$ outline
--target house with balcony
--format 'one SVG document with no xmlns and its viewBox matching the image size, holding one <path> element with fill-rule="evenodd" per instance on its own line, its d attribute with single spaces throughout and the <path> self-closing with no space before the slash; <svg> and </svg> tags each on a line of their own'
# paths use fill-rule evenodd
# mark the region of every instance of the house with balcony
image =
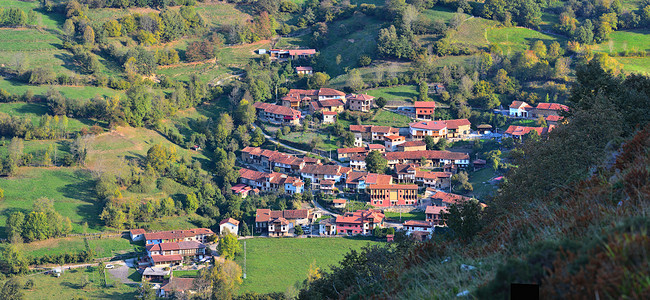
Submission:
<svg viewBox="0 0 650 300">
<path fill-rule="evenodd" d="M 433 138 L 436 143 L 439 139 L 447 137 L 447 123 L 443 121 L 421 121 L 409 123 L 409 132 L 412 139 L 419 140 L 423 140 L 427 135 Z"/>
<path fill-rule="evenodd" d="M 214 233 L 212 230 L 205 228 L 194 228 L 196 229 L 166 231 L 145 233 L 143 234 L 146 245 L 155 244 L 174 242 L 189 241 L 195 241 L 203 243 L 205 242 L 207 238 L 214 235 Z"/>
<path fill-rule="evenodd" d="M 451 120 L 443 120 L 447 125 L 447 138 L 463 138 L 470 134 L 471 130 L 471 122 L 467 119 L 453 119 Z"/>
<path fill-rule="evenodd" d="M 257 209 L 255 223 L 255 232 L 260 233 L 268 232 L 271 236 L 282 236 L 288 234 L 289 230 L 297 226 L 302 226 L 311 224 L 320 217 L 320 214 L 307 209 L 275 211 L 268 209 Z"/>
<path fill-rule="evenodd" d="M 374 103 L 374 97 L 366 94 L 354 94 L 346 96 L 347 100 L 348 108 L 353 111 L 368 112 L 370 111 Z"/>
<path fill-rule="evenodd" d="M 358 210 L 354 212 L 346 212 L 344 215 L 336 216 L 336 229 L 338 234 L 345 235 L 370 235 L 375 227 L 384 227 L 383 222 L 385 217 L 384 214 L 377 210 L 370 209 L 366 210 Z"/>
<path fill-rule="evenodd" d="M 309 66 L 298 66 L 300 67 L 296 67 L 296 73 L 299 75 L 312 75 L 313 73 L 313 68 Z"/>
<path fill-rule="evenodd" d="M 261 102 L 257 102 L 253 104 L 256 109 L 258 116 L 260 120 L 279 125 L 291 125 L 295 126 L 300 125 L 300 121 L 301 115 L 300 111 L 290 108 L 292 107 L 281 106 L 273 104 Z"/>
<path fill-rule="evenodd" d="M 358 133 L 362 136 L 362 140 L 369 142 L 375 141 L 379 141 L 383 142 L 385 136 L 399 136 L 399 129 L 388 126 L 364 125 L 350 125 L 350 131 L 356 134 Z"/>
<path fill-rule="evenodd" d="M 403 223 L 403 227 L 406 232 L 407 235 L 411 235 L 414 233 L 423 233 L 428 236 L 429 235 L 434 231 L 434 227 L 432 223 L 426 221 L 418 220 L 409 220 Z"/>
<path fill-rule="evenodd" d="M 427 188 L 442 189 L 450 188 L 452 173 L 448 172 L 440 172 L 422 171 L 418 170 L 415 174 L 415 182 Z"/>
<path fill-rule="evenodd" d="M 146 249 L 147 255 L 151 264 L 155 266 L 168 265 L 174 265 L 180 263 L 184 260 L 197 259 L 202 259 L 206 254 L 206 246 L 200 242 L 194 241 L 181 241 L 177 242 L 173 242 L 146 245 Z"/>
<path fill-rule="evenodd" d="M 406 141 L 405 137 L 401 136 L 386 136 L 384 137 L 385 141 L 385 147 L 387 151 L 397 151 L 398 146 L 406 142 Z"/>
<path fill-rule="evenodd" d="M 434 101 L 415 101 L 414 104 L 415 111 L 415 115 L 416 119 L 427 120 L 433 120 L 435 117 L 435 108 L 436 106 Z"/>
<path fill-rule="evenodd" d="M 321 181 L 325 180 L 334 181 L 334 183 L 338 183 L 345 179 L 346 175 L 351 172 L 351 168 L 347 167 L 343 167 L 339 165 L 324 165 L 308 165 L 303 168 L 300 172 L 303 179 L 309 178 L 311 180 L 313 189 L 319 189 Z"/>
<path fill-rule="evenodd" d="M 239 170 L 240 179 L 239 177 L 240 183 L 245 184 L 258 189 L 264 192 L 268 192 L 273 193 L 277 192 L 282 188 L 286 194 L 304 193 L 304 182 L 299 178 L 276 172 L 269 173 L 256 171 L 249 169 L 243 168 Z"/>
<path fill-rule="evenodd" d="M 378 174 L 374 173 L 354 171 L 349 173 L 346 179 L 345 187 L 351 189 L 355 189 L 359 192 L 364 192 L 369 185 L 378 184 L 385 185 L 393 183 L 393 177 L 389 175 Z"/>
<path fill-rule="evenodd" d="M 425 212 L 426 218 L 426 222 L 435 226 L 444 226 L 445 224 L 444 220 L 443 219 L 443 215 L 444 213 L 448 213 L 447 208 L 448 207 L 444 206 L 430 205 L 432 206 L 427 206 Z"/>
</svg>

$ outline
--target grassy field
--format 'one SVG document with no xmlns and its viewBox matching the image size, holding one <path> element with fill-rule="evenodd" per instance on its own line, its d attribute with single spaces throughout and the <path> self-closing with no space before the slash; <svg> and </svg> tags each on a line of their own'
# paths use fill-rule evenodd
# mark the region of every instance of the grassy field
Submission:
<svg viewBox="0 0 650 300">
<path fill-rule="evenodd" d="M 492 179 L 496 175 L 493 169 L 489 167 L 486 167 L 475 172 L 469 172 L 469 181 L 472 185 L 474 189 L 473 194 L 477 199 L 482 199 L 487 196 L 492 194 L 496 190 L 496 186 L 489 183 L 488 180 Z"/>
<path fill-rule="evenodd" d="M 323 49 L 319 49 L 321 58 L 325 63 L 325 71 L 333 77 L 345 73 L 345 67 L 352 68 L 357 67 L 359 58 L 363 55 L 367 55 L 374 58 L 376 50 L 376 43 L 375 39 L 381 26 L 381 22 L 377 18 L 367 17 L 357 17 L 329 24 L 328 43 Z M 341 55 L 341 59 L 340 63 L 336 64 L 336 56 L 342 53 L 346 55 Z M 361 28 L 357 30 L 350 30 L 352 26 Z M 354 49 L 354 51 L 349 50 Z"/>
<path fill-rule="evenodd" d="M 29 290 L 23 290 L 26 299 L 131 299 L 135 298 L 137 294 L 137 287 L 127 285 L 122 283 L 107 272 L 106 273 L 106 279 L 109 286 L 105 288 L 100 285 L 100 279 L 97 271 L 93 268 L 83 268 L 68 270 L 59 278 L 49 275 L 40 274 L 20 277 L 23 282 L 31 278 L 34 282 L 34 287 Z M 90 282 L 85 288 L 80 284 L 87 279 Z"/>
<path fill-rule="evenodd" d="M 198 275 L 198 270 L 186 270 L 184 271 L 173 271 L 173 276 L 175 277 L 186 278 L 190 278 L 197 277 Z"/>
<path fill-rule="evenodd" d="M 110 132 L 94 137 L 90 144 L 90 149 L 88 154 L 87 165 L 91 170 L 106 171 L 115 174 L 121 174 L 129 171 L 126 165 L 126 160 L 135 158 L 140 159 L 144 158 L 149 148 L 158 143 L 168 147 L 174 145 L 167 139 L 156 131 L 142 128 L 122 127 L 118 127 Z M 209 161 L 201 153 L 181 148 L 175 144 L 179 156 L 188 156 L 199 160 L 205 167 Z"/>
<path fill-rule="evenodd" d="M 104 229 L 99 219 L 99 215 L 101 211 L 101 204 L 97 202 L 93 191 L 94 181 L 88 171 L 76 168 L 33 168 L 20 168 L 16 176 L 8 178 L 0 178 L 0 186 L 5 192 L 5 196 L 0 205 L 0 226 L 4 227 L 7 217 L 10 212 L 17 210 L 28 212 L 33 208 L 33 204 L 38 198 L 45 197 L 54 200 L 54 207 L 62 216 L 70 218 L 73 223 L 73 232 L 81 233 L 82 222 L 88 222 L 89 232 L 100 231 Z M 5 237 L 4 228 L 0 232 L 0 236 Z"/>
<path fill-rule="evenodd" d="M 411 118 L 406 116 L 389 111 L 382 110 L 374 116 L 371 120 L 363 123 L 363 124 L 374 125 L 386 126 L 399 127 L 408 127 L 408 125 L 412 120 Z"/>
<path fill-rule="evenodd" d="M 366 244 L 378 244 L 378 242 L 363 240 L 343 238 L 285 238 L 281 239 L 271 238 L 257 238 L 246 240 L 247 246 L 247 277 L 240 289 L 242 293 L 248 291 L 260 293 L 273 292 L 284 292 L 296 282 L 302 282 L 307 276 L 309 265 L 313 262 L 323 270 L 328 270 L 330 266 L 337 264 L 350 249 L 359 249 Z M 243 268 L 243 256 L 239 256 L 236 260 Z"/>
<path fill-rule="evenodd" d="M 400 85 L 402 86 L 384 87 L 366 90 L 362 93 L 366 93 L 377 98 L 382 97 L 389 101 L 404 101 L 411 102 L 418 97 L 419 94 L 416 86 L 412 85 Z"/>
<path fill-rule="evenodd" d="M 282 140 L 287 141 L 301 143 L 309 144 L 316 137 L 321 138 L 322 142 L 316 147 L 326 151 L 335 150 L 339 148 L 336 143 L 340 140 L 340 137 L 334 136 L 330 136 L 323 134 L 315 132 L 292 132 L 287 135 L 282 137 Z"/>
<path fill-rule="evenodd" d="M 108 88 L 89 86 L 71 86 L 49 85 L 43 85 L 35 86 L 7 79 L 1 76 L 0 77 L 0 89 L 3 89 L 13 94 L 24 94 L 27 90 L 31 90 L 36 95 L 43 95 L 50 89 L 56 90 L 60 92 L 66 97 L 74 99 L 89 99 L 98 96 L 102 97 L 105 96 L 122 95 L 123 92 Z M 0 56 L 3 54 L 0 51 Z"/>
<path fill-rule="evenodd" d="M 19 246 L 23 253 L 35 257 L 40 257 L 49 254 L 76 253 L 85 250 L 85 244 L 82 237 L 71 237 L 65 238 L 52 239 L 25 244 Z M 126 238 L 115 237 L 115 238 L 92 239 L 88 239 L 89 246 L 96 251 L 96 258 L 112 257 L 118 254 L 122 254 L 130 252 L 141 252 L 145 250 L 142 245 L 133 244 Z"/>
<path fill-rule="evenodd" d="M 487 47 L 488 41 L 486 37 L 486 29 L 494 25 L 495 21 L 483 19 L 484 18 L 466 18 L 464 22 L 455 30 L 452 30 L 450 34 L 450 41 L 455 44 L 459 44 L 466 47 L 475 48 L 483 48 Z"/>
<path fill-rule="evenodd" d="M 235 4 L 224 2 L 203 3 L 199 2 L 196 5 L 196 11 L 202 15 L 209 24 L 215 27 L 226 25 L 238 24 L 247 20 L 252 19 L 252 17 L 238 9 Z"/>
<path fill-rule="evenodd" d="M 414 220 L 420 220 L 424 221 L 426 216 L 424 212 L 410 212 L 408 213 L 402 213 L 401 216 L 401 221 Z M 398 221 L 400 221 L 400 213 L 396 212 L 383 212 L 387 219 L 388 218 Z"/>
<path fill-rule="evenodd" d="M 548 47 L 553 41 L 557 41 L 561 43 L 565 42 L 565 39 L 559 36 L 545 34 L 531 29 L 518 27 L 508 27 L 498 28 L 494 27 L 487 30 L 487 40 L 491 43 L 499 45 L 503 49 L 504 53 L 521 51 L 526 50 L 537 40 L 542 40 Z"/>
<path fill-rule="evenodd" d="M 46 105 L 41 103 L 33 103 L 15 102 L 13 103 L 4 103 L 0 104 L 0 113 L 5 113 L 11 116 L 19 116 L 31 118 L 33 124 L 38 125 L 40 120 L 41 116 L 51 113 Z M 98 123 L 88 119 L 82 119 L 68 118 L 68 131 L 79 131 L 84 127 L 91 126 Z"/>
<path fill-rule="evenodd" d="M 650 57 L 617 57 L 616 60 L 623 64 L 623 71 L 629 73 L 633 73 L 650 74 Z"/>
<path fill-rule="evenodd" d="M 610 34 L 610 41 L 606 41 L 600 44 L 596 45 L 594 50 L 602 52 L 611 53 L 609 52 L 617 53 L 628 50 L 632 51 L 650 51 L 650 30 L 631 30 L 627 31 L 615 31 Z M 609 50 L 611 45 L 611 51 Z"/>
</svg>

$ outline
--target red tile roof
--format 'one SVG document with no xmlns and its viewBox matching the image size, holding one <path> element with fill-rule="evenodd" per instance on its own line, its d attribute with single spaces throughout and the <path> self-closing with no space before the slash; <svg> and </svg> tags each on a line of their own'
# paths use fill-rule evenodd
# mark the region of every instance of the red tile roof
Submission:
<svg viewBox="0 0 650 300">
<path fill-rule="evenodd" d="M 305 174 L 326 175 L 342 175 L 343 173 L 341 169 L 342 169 L 342 167 L 337 165 L 306 165 L 300 172 Z"/>
<path fill-rule="evenodd" d="M 253 106 L 258 109 L 264 110 L 267 113 L 286 116 L 291 116 L 300 115 L 300 111 L 295 110 L 285 106 L 281 106 L 273 104 L 260 102 L 256 102 Z"/>
<path fill-rule="evenodd" d="M 230 223 L 236 226 L 238 226 L 240 222 L 239 221 L 232 218 L 228 218 L 223 220 L 220 222 L 220 225 L 227 224 L 225 223 Z"/>
<path fill-rule="evenodd" d="M 447 213 L 447 207 L 443 206 L 427 206 L 425 212 L 425 214 L 432 214 L 437 215 L 443 213 Z"/>
<path fill-rule="evenodd" d="M 538 103 L 536 109 L 551 110 L 559 111 L 561 110 L 566 111 L 570 110 L 568 106 L 557 103 Z"/>
<path fill-rule="evenodd" d="M 318 90 L 318 95 L 321 96 L 345 96 L 345 93 L 334 89 L 328 88 L 322 88 Z"/>
<path fill-rule="evenodd" d="M 131 231 L 130 229 L 130 234 L 134 235 L 138 235 L 143 234 L 146 232 L 144 229 L 132 229 Z"/>
<path fill-rule="evenodd" d="M 508 134 L 516 136 L 522 136 L 528 134 L 529 132 L 534 130 L 538 132 L 539 135 L 541 135 L 545 132 L 543 127 L 535 127 L 519 126 L 511 125 L 506 131 L 505 133 Z"/>
<path fill-rule="evenodd" d="M 546 121 L 557 122 L 563 119 L 563 117 L 555 115 L 550 115 L 546 117 Z"/>
<path fill-rule="evenodd" d="M 533 107 L 531 106 L 525 102 L 521 101 L 513 101 L 509 107 L 509 108 L 518 109 L 530 109 Z"/>
<path fill-rule="evenodd" d="M 427 150 L 422 151 L 393 152 L 385 153 L 384 157 L 389 161 L 394 160 L 405 160 L 403 159 L 418 160 L 423 157 L 426 159 L 435 159 L 458 160 L 469 160 L 469 154 L 465 153 L 447 151 Z"/>
<path fill-rule="evenodd" d="M 188 291 L 193 289 L 194 287 L 194 282 L 195 278 L 189 278 L 174 277 L 170 278 L 169 282 L 162 286 L 161 289 L 165 290 L 166 292 L 177 291 Z"/>
<path fill-rule="evenodd" d="M 326 186 L 333 186 L 335 183 L 335 181 L 331 180 L 321 180 L 320 182 L 321 186 L 325 185 Z"/>
<path fill-rule="evenodd" d="M 338 204 L 344 204 L 348 201 L 345 199 L 335 199 L 334 198 L 333 203 Z"/>
<path fill-rule="evenodd" d="M 385 136 L 384 138 L 388 140 L 392 140 L 390 141 L 397 140 L 405 140 L 405 137 L 401 136 Z"/>
<path fill-rule="evenodd" d="M 385 145 L 377 144 L 368 144 L 368 147 L 367 145 L 368 150 L 378 150 L 385 149 Z"/>
<path fill-rule="evenodd" d="M 347 97 L 346 96 L 347 100 L 353 100 L 362 101 L 373 100 L 375 97 L 365 94 L 354 94 L 354 95 Z"/>
<path fill-rule="evenodd" d="M 287 50 L 289 51 L 289 55 L 293 56 L 296 55 L 313 55 L 317 52 L 316 51 L 315 49 L 298 49 L 294 50 Z"/>
<path fill-rule="evenodd" d="M 434 130 L 438 131 L 443 129 L 447 127 L 447 126 L 446 122 L 442 121 L 418 121 L 420 122 L 415 122 L 409 123 L 409 127 L 420 129 L 430 130 Z"/>
<path fill-rule="evenodd" d="M 175 262 L 182 261 L 183 259 L 181 255 L 173 254 L 175 255 L 151 255 L 151 261 L 152 259 L 154 263 L 167 262 Z"/>
<path fill-rule="evenodd" d="M 324 114 L 322 115 L 337 115 L 337 112 L 328 111 L 326 111 L 322 113 Z"/>
<path fill-rule="evenodd" d="M 366 184 L 371 185 L 390 185 L 392 182 L 392 176 L 388 175 L 378 174 L 372 173 L 368 173 L 366 176 L 365 180 Z"/>
<path fill-rule="evenodd" d="M 342 215 L 336 216 L 336 224 L 342 223 L 351 224 L 361 224 L 369 222 L 380 223 L 384 219 L 385 215 L 378 211 L 369 209 L 367 210 L 358 210 L 354 212 L 348 212 L 341 216 Z"/>
<path fill-rule="evenodd" d="M 460 201 L 467 200 L 471 199 L 471 198 L 456 194 L 443 192 L 442 191 L 438 191 L 433 195 L 432 194 L 431 199 L 436 200 L 440 200 L 444 203 L 452 204 L 456 203 Z"/>
<path fill-rule="evenodd" d="M 418 185 L 412 184 L 405 184 L 407 185 L 401 184 L 373 184 L 368 186 L 368 189 L 375 190 L 383 189 L 390 190 L 416 190 L 419 188 Z"/>
<path fill-rule="evenodd" d="M 341 148 L 337 149 L 337 153 L 339 154 L 358 153 L 364 153 L 367 151 L 365 147 L 355 147 L 353 148 Z"/>
<path fill-rule="evenodd" d="M 415 101 L 414 103 L 414 107 L 417 108 L 435 108 L 436 106 L 434 101 Z"/>
<path fill-rule="evenodd" d="M 314 68 L 308 66 L 306 67 L 296 67 L 296 71 L 312 71 L 313 69 Z"/>
<path fill-rule="evenodd" d="M 467 119 L 454 119 L 450 120 L 447 120 L 443 121 L 447 124 L 447 128 L 450 129 L 457 129 L 461 126 L 470 126 L 471 124 L 469 120 Z"/>
<path fill-rule="evenodd" d="M 409 220 L 403 223 L 404 226 L 425 227 L 429 228 L 433 225 L 429 222 L 424 221 L 420 220 Z"/>
<path fill-rule="evenodd" d="M 420 171 L 416 171 L 415 177 L 417 178 L 432 179 L 445 178 L 449 178 L 453 175 L 452 174 L 448 172 L 434 172 Z"/>
<path fill-rule="evenodd" d="M 408 141 L 398 146 L 405 147 L 409 147 L 422 146 L 426 146 L 426 142 L 422 140 L 416 140 L 414 141 Z"/>
<path fill-rule="evenodd" d="M 248 180 L 256 181 L 260 181 L 266 177 L 267 173 L 244 168 L 243 168 L 239 170 L 240 178 L 244 178 Z"/>
<path fill-rule="evenodd" d="M 293 219 L 304 219 L 309 218 L 309 210 L 305 209 L 294 210 L 272 211 L 269 209 L 257 209 L 256 214 L 256 218 L 255 222 L 268 222 L 278 218 Z"/>
</svg>

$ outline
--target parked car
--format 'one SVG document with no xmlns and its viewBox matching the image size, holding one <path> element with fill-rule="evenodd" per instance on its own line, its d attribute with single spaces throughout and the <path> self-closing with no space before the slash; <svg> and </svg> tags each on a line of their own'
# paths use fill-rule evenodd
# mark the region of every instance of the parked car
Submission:
<svg viewBox="0 0 650 300">
<path fill-rule="evenodd" d="M 109 269 L 113 269 L 115 266 L 112 264 L 108 264 L 104 266 L 106 267 L 104 268 Z"/>
</svg>

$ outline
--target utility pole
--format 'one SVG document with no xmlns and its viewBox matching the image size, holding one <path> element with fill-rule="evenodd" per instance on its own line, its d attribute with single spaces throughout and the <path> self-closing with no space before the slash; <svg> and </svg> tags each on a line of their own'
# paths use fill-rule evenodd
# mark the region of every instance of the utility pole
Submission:
<svg viewBox="0 0 650 300">
<path fill-rule="evenodd" d="M 244 262 L 244 267 L 243 278 L 246 279 L 246 239 L 244 242 L 244 251 L 245 255 Z"/>
</svg>

